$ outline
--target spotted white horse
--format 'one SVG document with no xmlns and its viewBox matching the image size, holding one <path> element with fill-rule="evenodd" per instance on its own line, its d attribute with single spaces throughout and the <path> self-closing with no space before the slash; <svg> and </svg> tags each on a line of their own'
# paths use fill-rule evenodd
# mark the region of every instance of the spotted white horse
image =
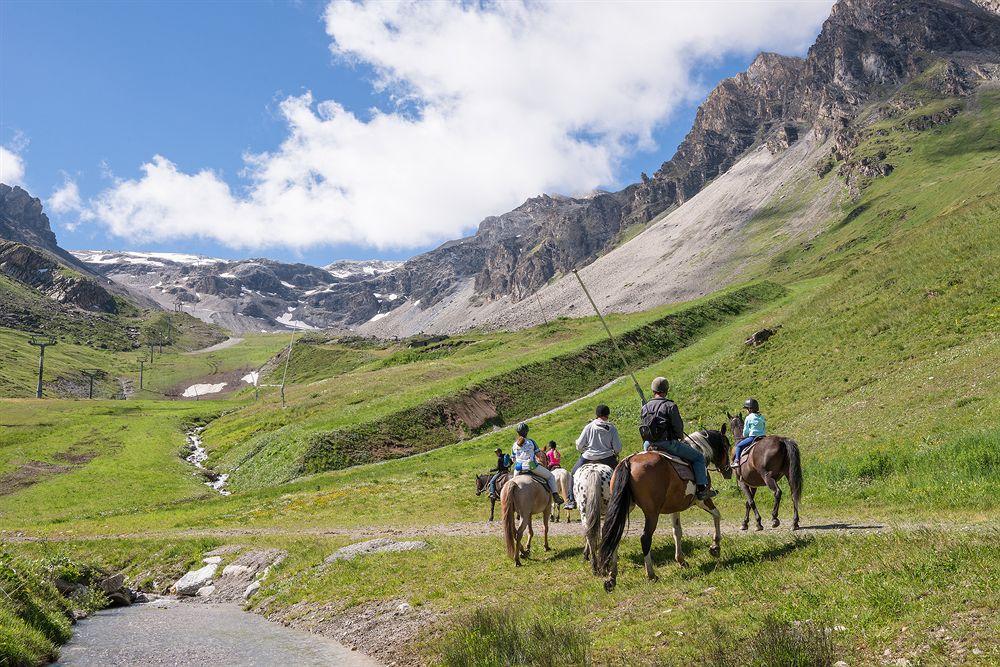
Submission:
<svg viewBox="0 0 1000 667">
<path fill-rule="evenodd" d="M 573 476 L 573 487 L 585 539 L 583 559 L 590 562 L 595 576 L 600 576 L 597 563 L 597 555 L 600 539 L 601 518 L 605 513 L 610 494 L 610 483 L 613 472 L 613 468 L 602 464 L 591 463 L 581 466 Z"/>
</svg>

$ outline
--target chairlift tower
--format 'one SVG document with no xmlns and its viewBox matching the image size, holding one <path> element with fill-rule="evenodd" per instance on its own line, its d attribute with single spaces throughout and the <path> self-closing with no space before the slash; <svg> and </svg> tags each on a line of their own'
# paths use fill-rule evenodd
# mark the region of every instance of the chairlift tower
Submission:
<svg viewBox="0 0 1000 667">
<path fill-rule="evenodd" d="M 100 369 L 82 369 L 81 371 L 84 375 L 88 377 L 89 381 L 89 392 L 88 399 L 94 399 L 94 379 L 103 371 Z"/>
<path fill-rule="evenodd" d="M 54 337 L 50 336 L 45 339 L 32 337 L 28 343 L 39 348 L 39 353 L 38 374 L 36 390 L 36 398 L 42 398 L 43 392 L 43 381 L 44 355 L 46 347 L 56 345 L 57 341 Z"/>
</svg>

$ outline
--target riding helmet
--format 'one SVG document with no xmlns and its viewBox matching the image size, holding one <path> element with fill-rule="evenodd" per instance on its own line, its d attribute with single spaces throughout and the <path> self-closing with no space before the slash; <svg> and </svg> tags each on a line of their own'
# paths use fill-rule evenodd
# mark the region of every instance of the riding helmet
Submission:
<svg viewBox="0 0 1000 667">
<path fill-rule="evenodd" d="M 517 435 L 524 437 L 528 434 L 529 428 L 525 422 L 522 422 L 517 425 L 516 430 Z"/>
<path fill-rule="evenodd" d="M 669 388 L 669 384 L 666 378 L 662 377 L 658 377 L 653 380 L 651 385 L 651 389 L 653 393 L 658 393 L 666 395 Z"/>
<path fill-rule="evenodd" d="M 759 405 L 758 401 L 754 398 L 748 398 L 744 403 L 743 407 L 751 412 L 759 412 Z"/>
</svg>

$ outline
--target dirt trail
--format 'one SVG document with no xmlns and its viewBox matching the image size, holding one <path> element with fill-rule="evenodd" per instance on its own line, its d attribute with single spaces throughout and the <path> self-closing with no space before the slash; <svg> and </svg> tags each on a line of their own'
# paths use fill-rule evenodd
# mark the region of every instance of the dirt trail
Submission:
<svg viewBox="0 0 1000 667">
<path fill-rule="evenodd" d="M 344 527 L 303 527 L 299 528 L 263 527 L 205 529 L 184 529 L 87 536 L 71 535 L 55 535 L 39 537 L 11 531 L 0 531 L 0 539 L 11 542 L 68 541 L 83 539 L 167 539 L 200 538 L 232 539 L 266 537 L 308 538 L 313 537 L 346 537 L 354 539 L 368 539 L 376 537 L 408 538 L 445 537 L 501 537 L 501 525 L 499 521 L 492 522 L 479 521 L 405 527 L 366 526 Z M 994 523 L 910 522 L 896 523 L 848 519 L 811 518 L 803 522 L 801 530 L 791 532 L 789 520 L 777 528 L 766 527 L 763 531 L 740 531 L 740 521 L 724 521 L 722 525 L 723 539 L 757 535 L 817 535 L 830 534 L 846 536 L 903 532 L 936 531 L 990 533 L 1000 532 L 1000 524 Z M 713 528 L 710 522 L 692 512 L 682 518 L 684 536 L 711 537 Z M 582 529 L 575 511 L 573 523 L 550 523 L 550 536 L 580 536 Z M 633 516 L 626 528 L 626 536 L 637 536 L 641 533 L 642 521 Z M 541 537 L 541 521 L 533 521 L 537 537 Z M 670 539 L 669 528 L 664 532 L 661 527 L 664 539 Z"/>
<path fill-rule="evenodd" d="M 230 337 L 224 341 L 205 348 L 183 353 L 186 355 L 196 355 L 214 352 L 229 348 L 243 342 L 244 338 L 240 337 Z"/>
</svg>

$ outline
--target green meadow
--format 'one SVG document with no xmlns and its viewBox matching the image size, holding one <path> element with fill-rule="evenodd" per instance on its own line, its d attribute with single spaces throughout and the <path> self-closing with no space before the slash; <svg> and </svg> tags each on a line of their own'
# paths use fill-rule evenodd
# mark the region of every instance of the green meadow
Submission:
<svg viewBox="0 0 1000 667">
<path fill-rule="evenodd" d="M 1000 489 L 1000 93 L 986 90 L 948 123 L 920 132 L 907 129 L 910 116 L 883 122 L 860 149 L 887 153 L 895 169 L 835 206 L 826 229 L 812 239 L 791 238 L 773 259 L 755 266 L 744 283 L 699 300 L 609 319 L 643 385 L 659 374 L 668 377 L 689 430 L 718 427 L 751 395 L 759 399 L 771 431 L 796 438 L 801 448 L 805 478 L 801 533 L 788 531 L 790 507 L 782 509 L 783 527 L 741 534 L 743 501 L 733 482 L 716 479 L 725 531 L 720 559 L 708 556 L 707 514 L 684 514 L 689 570 L 673 566 L 670 530 L 659 530 L 653 544 L 660 581 L 645 580 L 635 528 L 624 541 L 619 588 L 608 595 L 581 561 L 582 540 L 573 529 L 560 528 L 547 554 L 538 543 L 524 569 L 514 572 L 495 528 L 484 527 L 488 504 L 474 495 L 473 476 L 493 465 L 493 449 L 511 444 L 510 424 L 579 398 L 623 374 L 595 319 L 561 320 L 518 332 L 471 332 L 445 339 L 380 342 L 309 334 L 298 338 L 288 362 L 287 408 L 282 409 L 274 386 L 195 401 L 168 398 L 174 388 L 221 374 L 264 367 L 264 385 L 280 382 L 289 336 L 252 336 L 231 348 L 202 354 L 172 348 L 156 358 L 147 391 L 129 401 L 29 399 L 33 378 L 23 334 L 0 329 L 1 393 L 0 458 L 0 566 L 32 573 L 36 592 L 0 610 L 0 646 L 10 662 L 29 663 L 53 657 L 66 636 L 44 575 L 57 563 L 73 562 L 124 570 L 133 582 L 162 590 L 207 550 L 223 544 L 279 547 L 289 554 L 247 606 L 287 621 L 310 605 L 340 613 L 373 601 L 406 600 L 430 619 L 408 650 L 423 662 L 457 664 L 479 646 L 509 645 L 510 655 L 483 656 L 477 664 L 539 663 L 563 654 L 563 664 L 747 664 L 746 647 L 769 647 L 776 664 L 877 664 L 906 658 L 913 664 L 1000 664 L 998 553 Z M 529 421 L 537 441 L 557 440 L 569 466 L 576 456 L 572 443 L 598 403 L 608 403 L 630 453 L 639 449 L 638 401 L 629 379 L 623 378 L 590 397 Z M 434 409 L 471 388 L 506 390 L 495 421 L 462 434 L 437 429 Z M 86 364 L 107 369 L 110 378 L 130 371 L 135 353 L 65 342 L 50 350 L 53 378 Z M 360 451 L 392 431 L 401 414 L 415 419 L 413 442 L 428 443 L 361 465 L 325 465 L 350 442 Z M 427 540 L 428 549 L 324 565 L 334 548 L 388 531 Z M 231 474 L 233 496 L 219 497 L 182 458 L 186 430 L 201 425 L 212 467 Z M 815 186 L 796 182 L 747 226 L 753 243 L 769 235 L 815 193 Z M 665 321 L 678 327 L 653 348 L 647 326 Z M 764 326 L 778 331 L 766 344 L 749 348 L 743 340 Z M 761 513 L 770 512 L 770 493 L 757 494 Z M 921 114 L 956 101 L 929 100 Z M 591 376 L 575 379 L 584 354 Z"/>
</svg>

